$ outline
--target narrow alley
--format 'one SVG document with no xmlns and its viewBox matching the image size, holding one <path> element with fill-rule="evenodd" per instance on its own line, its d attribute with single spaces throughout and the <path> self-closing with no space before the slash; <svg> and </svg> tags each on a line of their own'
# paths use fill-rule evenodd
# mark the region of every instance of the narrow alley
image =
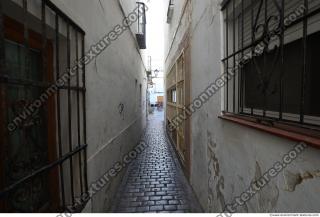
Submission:
<svg viewBox="0 0 320 217">
<path fill-rule="evenodd" d="M 320 213 L 320 46 L 320 0 L 0 0 L 0 213 L 58 213 L 53 217 L 72 217 L 78 213 L 152 213 L 216 213 L 220 217 L 229 217 L 237 213 Z"/>
<path fill-rule="evenodd" d="M 142 140 L 145 141 L 148 147 L 129 167 L 121 185 L 120 189 L 116 198 L 114 207 L 116 212 L 124 212 L 128 213 L 143 212 L 176 212 L 180 213 L 187 212 L 201 212 L 201 208 L 196 199 L 189 184 L 184 175 L 172 146 L 166 135 L 164 125 L 164 112 L 155 110 L 155 112 L 149 116 L 148 121 L 147 128 Z"/>
</svg>

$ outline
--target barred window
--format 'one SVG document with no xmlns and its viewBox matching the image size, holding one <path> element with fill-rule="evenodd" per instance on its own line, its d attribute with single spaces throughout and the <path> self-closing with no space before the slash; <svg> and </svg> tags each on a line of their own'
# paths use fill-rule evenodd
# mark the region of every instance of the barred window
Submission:
<svg viewBox="0 0 320 217">
<path fill-rule="evenodd" d="M 137 2 L 138 12 L 138 24 L 137 33 L 136 35 L 140 50 L 141 49 L 146 49 L 146 8 L 145 3 L 141 2 Z"/>
<path fill-rule="evenodd" d="M 171 23 L 174 11 L 174 0 L 169 0 L 168 8 L 167 13 L 167 23 L 169 24 Z"/>
<path fill-rule="evenodd" d="M 84 44 L 85 32 L 49 0 L 0 0 L 0 126 L 0 210 L 4 212 L 55 212 L 64 211 L 68 205 L 75 205 L 75 199 L 87 190 L 86 163 L 86 130 L 85 85 L 85 66 L 77 60 L 84 56 Z M 79 63 L 77 68 L 72 67 L 77 63 Z"/>
<path fill-rule="evenodd" d="M 224 113 L 253 117 L 258 120 L 279 121 L 301 126 L 320 126 L 320 103 L 316 96 L 320 91 L 318 83 L 320 79 L 319 69 L 320 65 L 319 59 L 320 39 L 320 0 L 225 0 L 222 5 L 222 9 L 224 17 L 224 35 L 225 57 L 223 61 L 225 71 L 234 71 L 235 75 L 233 79 L 227 82 L 224 92 Z"/>
</svg>

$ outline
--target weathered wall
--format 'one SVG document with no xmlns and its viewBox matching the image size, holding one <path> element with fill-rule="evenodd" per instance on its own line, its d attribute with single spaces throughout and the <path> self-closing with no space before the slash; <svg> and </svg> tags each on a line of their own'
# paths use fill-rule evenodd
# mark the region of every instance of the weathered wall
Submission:
<svg viewBox="0 0 320 217">
<path fill-rule="evenodd" d="M 177 57 L 176 57 L 182 49 L 182 48 L 178 46 L 182 43 L 182 39 L 187 32 L 188 29 L 190 25 L 190 18 L 189 14 L 190 9 L 190 5 L 188 0 L 175 0 L 174 3 L 174 10 L 172 20 L 169 25 L 165 25 L 165 59 L 166 67 L 171 67 L 171 66 L 174 62 Z M 169 1 L 165 1 L 168 2 L 164 5 L 166 6 L 169 4 Z M 166 8 L 165 6 L 165 11 L 167 8 L 167 7 Z M 170 70 L 168 69 L 166 68 L 166 70 Z"/>
<path fill-rule="evenodd" d="M 92 62 L 86 68 L 87 101 L 86 105 L 87 109 L 88 177 L 89 184 L 98 179 L 108 171 L 116 162 L 121 161 L 123 156 L 135 146 L 139 141 L 140 136 L 146 124 L 146 110 L 146 77 L 145 68 L 133 32 L 126 31 Z M 85 50 L 89 50 L 90 46 L 101 39 L 118 24 L 122 24 L 124 17 L 124 11 L 129 11 L 132 6 L 129 1 L 124 1 L 120 4 L 118 0 L 107 1 L 91 0 L 77 0 L 77 2 L 70 0 L 54 0 L 53 2 L 63 11 L 75 21 L 86 33 Z M 115 191 L 121 179 L 121 174 L 110 185 L 99 191 L 89 203 L 85 210 L 87 212 L 105 212 L 109 210 Z M 140 84 L 142 85 L 142 102 L 139 102 Z M 120 113 L 119 106 L 123 105 L 123 112 Z"/>
<path fill-rule="evenodd" d="M 204 209 L 208 212 L 221 212 L 223 208 L 248 188 L 251 182 L 262 175 L 278 161 L 282 161 L 282 156 L 292 149 L 297 142 L 288 140 L 218 119 L 221 114 L 222 98 L 222 93 L 218 92 L 198 111 L 191 118 L 191 172 L 190 181 Z M 236 211 L 240 212 L 320 212 L 319 202 L 320 180 L 317 176 L 320 163 L 319 150 L 310 147 L 304 152 L 266 187 L 251 199 L 248 203 Z M 192 16 L 190 32 L 191 56 L 191 91 L 192 99 L 196 98 L 208 85 L 216 80 L 222 72 L 221 60 L 222 56 L 222 17 L 218 0 L 191 0 L 190 11 L 186 11 Z M 167 70 L 177 49 L 172 49 L 166 62 Z M 178 45 L 182 39 L 182 33 L 175 40 L 174 44 Z M 301 178 L 301 174 L 310 174 L 315 174 L 306 178 Z M 170 32 L 176 32 L 173 28 Z"/>
</svg>

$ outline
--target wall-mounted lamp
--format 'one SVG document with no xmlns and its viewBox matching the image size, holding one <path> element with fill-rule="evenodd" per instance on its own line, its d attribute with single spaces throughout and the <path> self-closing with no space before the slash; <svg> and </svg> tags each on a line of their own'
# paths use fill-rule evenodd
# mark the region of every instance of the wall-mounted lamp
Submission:
<svg viewBox="0 0 320 217">
<path fill-rule="evenodd" d="M 159 72 L 159 70 L 157 68 L 154 72 L 154 78 L 158 78 Z"/>
</svg>

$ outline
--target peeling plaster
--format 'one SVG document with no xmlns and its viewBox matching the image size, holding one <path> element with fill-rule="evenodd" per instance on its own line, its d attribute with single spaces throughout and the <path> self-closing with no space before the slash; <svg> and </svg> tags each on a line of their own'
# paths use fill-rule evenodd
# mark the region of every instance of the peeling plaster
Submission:
<svg viewBox="0 0 320 217">
<path fill-rule="evenodd" d="M 237 208 L 237 212 L 243 212 L 248 213 L 249 211 L 248 205 L 249 204 L 245 203 L 243 205 Z M 246 182 L 245 184 L 244 179 L 242 176 L 238 175 L 237 176 L 239 180 L 239 182 L 240 182 L 244 185 L 242 186 L 246 186 Z M 234 198 L 234 196 L 231 197 Z"/>
<path fill-rule="evenodd" d="M 258 208 L 257 212 L 262 213 L 264 213 L 273 212 L 277 204 L 279 196 L 279 190 L 276 184 L 272 181 L 270 181 L 267 185 L 257 193 L 257 196 Z M 261 169 L 261 168 L 258 162 L 256 162 L 256 166 L 255 177 L 253 181 L 254 182 L 258 181 L 263 175 Z"/>
<path fill-rule="evenodd" d="M 217 197 L 219 200 L 221 208 L 224 208 L 226 204 L 225 203 L 225 199 L 221 189 L 224 189 L 224 177 L 222 176 L 218 179 L 218 183 L 216 187 Z"/>
<path fill-rule="evenodd" d="M 298 174 L 290 172 L 291 171 L 286 170 L 284 173 L 285 187 L 284 191 L 294 192 L 297 186 L 303 183 L 304 181 L 317 178 L 320 178 L 320 170 L 319 170 L 312 172 L 307 171 L 302 174 L 298 173 Z"/>
<path fill-rule="evenodd" d="M 249 186 L 251 181 L 258 180 L 272 162 L 278 160 L 276 157 L 287 149 L 289 141 L 276 137 L 242 127 L 232 126 L 218 119 L 217 116 L 221 114 L 221 109 L 212 112 L 209 119 L 206 109 L 202 109 L 193 119 L 191 128 L 195 130 L 192 132 L 191 139 L 194 144 L 191 157 L 192 167 L 191 179 L 196 193 L 201 202 L 202 206 L 208 209 L 205 211 L 215 212 L 219 212 L 225 201 L 230 201 Z M 168 29 L 168 33 L 175 33 L 173 42 L 171 44 L 171 34 L 168 40 L 168 46 L 169 51 L 166 63 L 170 63 L 176 59 L 173 52 L 183 40 L 183 35 L 184 29 L 188 29 L 185 24 L 188 16 L 193 18 L 190 30 L 190 41 L 195 43 L 190 44 L 190 49 L 191 57 L 197 57 L 201 54 L 208 51 L 212 55 L 221 53 L 221 45 L 223 37 L 217 38 L 212 42 L 212 34 L 219 36 L 224 23 L 222 12 L 216 6 L 221 0 L 198 1 L 194 0 L 191 5 L 186 11 L 183 23 L 178 19 L 179 25 L 176 29 L 172 26 L 173 30 Z M 315 210 L 318 210 L 317 202 L 307 198 L 318 198 L 319 189 L 313 189 L 311 185 L 303 189 L 305 191 L 300 195 L 295 194 L 290 197 L 281 190 L 280 181 L 282 177 L 274 178 L 246 204 L 248 206 L 239 207 L 239 211 L 259 212 L 272 211 L 285 212 L 289 210 L 296 212 L 305 211 L 306 207 L 311 207 Z M 200 64 L 196 59 L 192 59 L 191 75 L 191 95 L 196 92 L 200 86 L 208 80 L 207 71 L 215 72 L 217 77 L 221 71 L 220 55 L 217 54 L 216 63 L 208 61 L 204 64 Z M 306 153 L 306 160 L 300 159 L 304 161 L 304 166 L 319 165 L 318 153 L 316 149 L 311 153 Z M 199 175 L 199 168 L 203 169 L 203 164 L 207 166 L 206 170 L 208 177 L 206 186 L 201 186 L 202 181 Z M 243 159 L 238 160 L 236 167 L 227 164 L 228 157 L 232 157 L 231 153 L 234 155 L 240 155 Z M 217 102 L 210 102 L 209 108 L 215 107 L 220 108 L 224 101 L 218 99 Z M 309 206 L 297 206 L 300 202 L 301 198 L 305 199 Z M 199 148 L 202 152 L 207 151 L 207 156 L 199 156 Z M 208 121 L 202 122 L 205 115 Z M 301 182 L 305 181 L 298 175 Z M 166 68 L 169 68 L 170 64 L 166 64 Z M 211 134 L 205 131 L 210 130 Z M 255 162 L 256 157 L 259 162 Z M 310 178 L 310 174 L 306 177 Z"/>
<path fill-rule="evenodd" d="M 213 141 L 210 132 L 207 132 L 208 140 L 208 172 L 209 176 L 208 185 L 208 211 L 211 212 L 222 212 L 225 206 L 225 198 L 222 192 L 224 188 L 224 177 L 220 175 L 220 165 L 218 160 L 216 156 L 215 150 L 217 146 Z"/>
</svg>

